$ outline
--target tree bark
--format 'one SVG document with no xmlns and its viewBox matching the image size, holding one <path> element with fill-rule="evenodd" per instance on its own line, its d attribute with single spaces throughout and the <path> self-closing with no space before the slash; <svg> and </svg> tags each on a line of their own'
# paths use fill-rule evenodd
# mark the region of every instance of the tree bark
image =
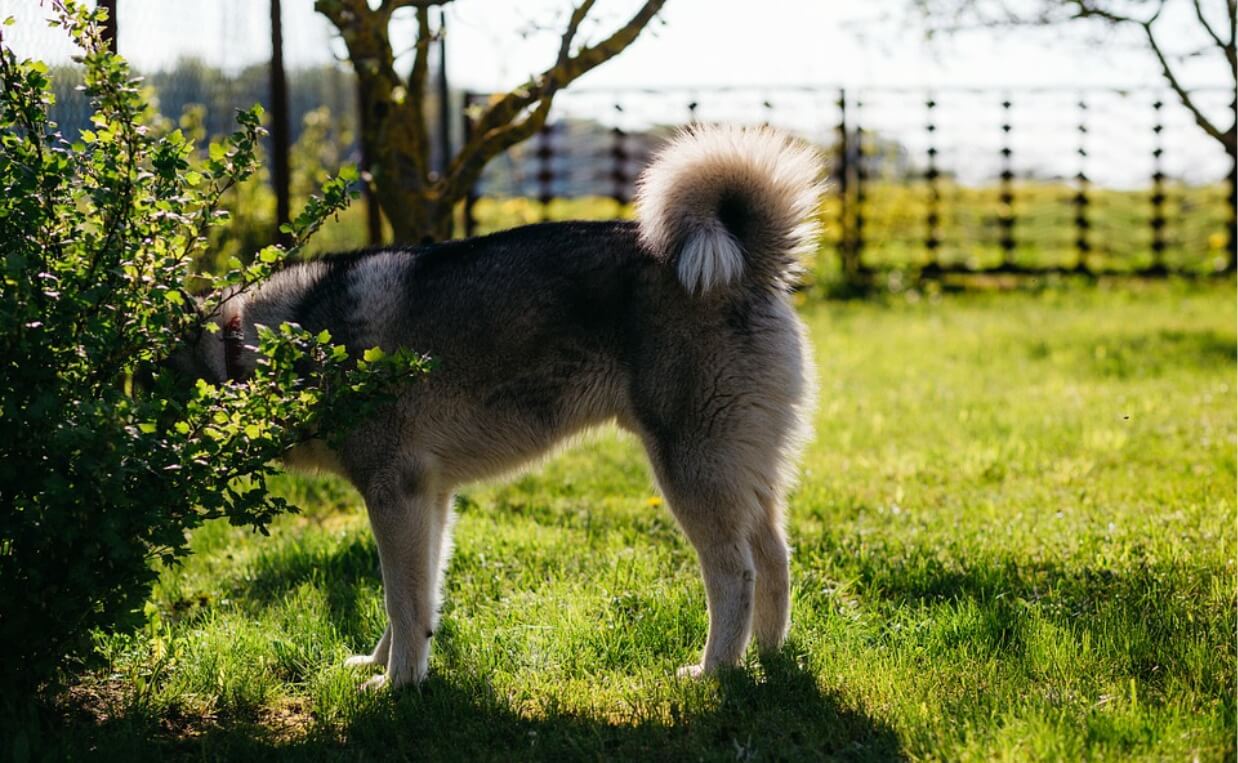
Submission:
<svg viewBox="0 0 1238 763">
<path fill-rule="evenodd" d="M 1138 3 L 1116 2 L 1109 0 L 1041 0 L 1037 3 L 984 2 L 980 0 L 909 0 L 916 13 L 929 23 L 930 34 L 954 32 L 973 27 L 1006 28 L 1025 26 L 1049 26 L 1084 19 L 1100 20 L 1109 24 L 1139 28 L 1150 51 L 1156 59 L 1164 81 L 1203 132 L 1219 143 L 1231 159 L 1238 159 L 1238 120 L 1225 127 L 1211 119 L 1200 107 L 1192 92 L 1181 80 L 1175 66 L 1183 56 L 1167 51 L 1155 27 L 1168 0 L 1146 0 Z M 1238 86 L 1238 50 L 1236 46 L 1235 27 L 1238 22 L 1238 1 L 1226 0 L 1224 9 L 1226 14 L 1224 33 L 1206 15 L 1200 0 L 1192 0 L 1195 18 L 1211 49 L 1217 51 L 1226 63 L 1231 86 Z M 950 20 L 943 24 L 936 23 L 939 15 Z"/>
<path fill-rule="evenodd" d="M 385 0 L 375 9 L 365 0 L 316 0 L 315 7 L 335 25 L 346 45 L 358 79 L 359 105 L 363 112 L 360 140 L 369 160 L 372 189 L 398 241 L 412 243 L 446 240 L 451 235 L 453 208 L 468 193 L 489 160 L 532 135 L 544 125 L 554 96 L 573 80 L 614 57 L 632 44 L 664 4 L 665 0 L 648 0 L 629 21 L 602 42 L 572 51 L 579 29 L 595 0 L 586 0 L 571 13 L 555 64 L 528 85 L 494 99 L 477 120 L 469 140 L 446 163 L 446 171 L 436 175 L 430 165 L 431 136 L 424 111 L 429 55 L 436 36 L 429 20 L 429 8 L 451 0 Z M 416 8 L 418 27 L 412 70 L 406 82 L 397 74 L 388 30 L 392 12 L 402 7 Z"/>
</svg>

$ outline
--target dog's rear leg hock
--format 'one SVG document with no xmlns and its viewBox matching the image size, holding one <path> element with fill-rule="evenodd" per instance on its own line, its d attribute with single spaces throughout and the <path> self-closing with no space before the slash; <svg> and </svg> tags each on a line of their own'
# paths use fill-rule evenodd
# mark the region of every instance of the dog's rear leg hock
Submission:
<svg viewBox="0 0 1238 763">
<path fill-rule="evenodd" d="M 776 652 L 784 643 L 789 626 L 790 614 L 790 594 L 789 551 L 781 521 L 781 511 L 768 512 L 753 534 L 753 554 L 756 567 L 756 580 L 753 625 L 754 634 L 759 650 L 766 655 Z"/>
<path fill-rule="evenodd" d="M 751 552 L 745 539 L 739 536 L 707 544 L 696 544 L 706 591 L 709 622 L 709 631 L 702 659 L 699 664 L 685 666 L 678 671 L 680 676 L 693 677 L 712 672 L 720 667 L 739 665 L 749 640 L 754 599 L 755 573 Z"/>
<path fill-rule="evenodd" d="M 671 508 L 697 552 L 706 593 L 709 623 L 708 637 L 701 662 L 679 669 L 679 676 L 695 677 L 723 666 L 734 666 L 740 663 L 750 638 L 756 573 L 748 535 L 743 528 L 747 507 L 737 500 L 730 500 L 731 492 L 707 488 L 698 493 L 672 488 L 669 495 Z"/>
</svg>

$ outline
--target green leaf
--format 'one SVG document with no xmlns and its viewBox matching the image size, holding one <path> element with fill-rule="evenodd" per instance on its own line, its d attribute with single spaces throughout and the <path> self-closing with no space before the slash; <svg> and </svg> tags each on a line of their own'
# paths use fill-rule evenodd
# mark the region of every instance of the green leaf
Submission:
<svg viewBox="0 0 1238 763">
<path fill-rule="evenodd" d="M 378 347 L 372 347 L 364 351 L 363 356 L 363 360 L 368 363 L 376 362 L 382 359 L 385 355 L 384 351 Z"/>
<path fill-rule="evenodd" d="M 238 253 L 253 230 L 239 227 L 220 238 L 209 229 L 222 224 L 263 225 L 252 212 L 273 199 L 264 183 L 243 183 L 260 169 L 262 108 L 239 112 L 233 134 L 208 144 L 201 116 L 191 109 L 170 133 L 125 60 L 109 52 L 97 32 L 100 13 L 77 0 L 57 0 L 46 11 L 83 54 L 77 58 L 89 105 L 80 137 L 67 144 L 48 111 L 55 100 L 47 64 L 24 61 L 2 45 L 4 81 L 0 128 L 0 228 L 9 233 L 0 252 L 0 342 L 8 374 L 0 383 L 0 491 L 15 508 L 0 523 L 0 562 L 21 572 L 30 585 L 0 587 L 0 613 L 22 611 L 10 660 L 0 667 L 0 686 L 8 687 L 15 672 L 44 683 L 93 631 L 110 629 L 148 598 L 156 558 L 170 564 L 187 553 L 186 532 L 215 516 L 261 528 L 290 506 L 265 488 L 273 460 L 312 431 L 328 438 L 343 434 L 395 394 L 391 384 L 398 362 L 363 368 L 325 330 L 313 335 L 297 325 L 261 330 L 259 365 L 244 383 L 175 382 L 172 372 L 156 374 L 150 384 L 134 383 L 133 367 L 181 355 L 188 340 L 220 349 L 220 324 L 191 312 L 191 289 L 210 288 L 205 310 L 218 310 L 224 289 L 251 287 L 300 250 L 316 230 L 346 203 L 356 168 L 346 167 L 296 216 L 294 248 L 267 247 L 243 262 Z"/>
</svg>

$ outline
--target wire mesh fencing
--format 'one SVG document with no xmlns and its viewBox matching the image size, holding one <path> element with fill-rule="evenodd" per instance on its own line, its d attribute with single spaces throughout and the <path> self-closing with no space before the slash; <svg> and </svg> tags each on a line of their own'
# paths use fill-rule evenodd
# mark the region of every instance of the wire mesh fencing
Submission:
<svg viewBox="0 0 1238 763">
<path fill-rule="evenodd" d="M 830 182 L 820 210 L 824 229 L 820 250 L 843 272 L 860 277 L 887 270 L 912 270 L 926 274 L 952 272 L 1128 272 L 1149 275 L 1223 272 L 1234 268 L 1234 168 L 1222 146 L 1202 133 L 1171 93 L 1158 90 L 815 88 L 578 91 L 562 94 L 546 127 L 533 139 L 490 164 L 467 205 L 466 229 L 483 233 L 512 223 L 573 217 L 629 215 L 635 180 L 663 140 L 684 124 L 720 122 L 775 125 L 818 145 L 830 160 Z M 1221 90 L 1194 93 L 1213 113 L 1233 109 L 1232 96 Z M 473 94 L 471 104 L 488 97 Z"/>
<path fill-rule="evenodd" d="M 862 280 L 883 272 L 1131 272 L 1149 275 L 1225 272 L 1234 270 L 1234 163 L 1219 144 L 1202 133 L 1172 93 L 1156 89 L 923 89 L 815 86 L 675 89 L 568 90 L 557 97 L 550 121 L 537 136 L 492 160 L 465 202 L 456 233 L 474 234 L 541 220 L 629 216 L 637 177 L 668 136 L 687 123 L 773 124 L 816 144 L 830 160 L 830 184 L 821 204 L 820 268 Z M 236 110 L 261 103 L 288 132 L 284 145 L 267 144 L 274 163 L 291 163 L 290 189 L 264 175 L 283 203 L 309 195 L 318 176 L 344 162 L 365 164 L 357 138 L 356 82 L 341 42 L 310 0 L 215 0 L 210 3 L 161 0 L 115 0 L 118 48 L 144 77 L 159 113 L 211 137 L 230 132 Z M 49 9 L 33 0 L 0 0 L 0 11 L 18 18 L 5 37 L 18 53 L 42 58 L 52 66 L 57 98 L 54 115 L 68 139 L 88 124 L 89 110 L 64 32 L 41 23 Z M 328 247 L 360 246 L 381 236 L 376 214 L 353 214 L 326 236 Z M 484 94 L 457 93 L 448 143 L 461 140 Z M 1235 109 L 1232 91 L 1197 91 L 1193 97 L 1223 122 Z M 280 46 L 272 32 L 273 5 L 281 9 Z M 277 78 L 285 84 L 286 98 L 273 97 Z"/>
</svg>

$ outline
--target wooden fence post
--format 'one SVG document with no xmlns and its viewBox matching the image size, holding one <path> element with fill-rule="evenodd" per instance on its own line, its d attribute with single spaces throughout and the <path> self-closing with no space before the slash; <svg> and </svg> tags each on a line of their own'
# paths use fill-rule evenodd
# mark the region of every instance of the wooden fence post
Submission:
<svg viewBox="0 0 1238 763">
<path fill-rule="evenodd" d="M 840 227 L 838 250 L 840 265 L 844 280 L 850 283 L 854 280 L 856 273 L 851 216 L 850 191 L 851 155 L 847 114 L 847 95 L 845 89 L 839 89 L 837 104 L 839 110 L 837 162 L 834 172 L 837 182 L 837 191 L 839 202 L 838 218 Z"/>
<path fill-rule="evenodd" d="M 1079 158 L 1079 170 L 1076 176 L 1077 189 L 1073 199 L 1075 210 L 1074 224 L 1076 237 L 1075 242 L 1077 254 L 1076 271 L 1083 273 L 1090 273 L 1089 263 L 1091 248 L 1090 234 L 1091 224 L 1089 209 L 1090 202 L 1089 193 L 1090 180 L 1087 173 L 1088 143 L 1087 138 L 1088 134 L 1087 117 L 1088 104 L 1081 93 L 1078 103 L 1078 123 L 1076 128 L 1078 135 L 1077 154 Z"/>
<path fill-rule="evenodd" d="M 628 175 L 628 161 L 630 157 L 627 144 L 627 135 L 621 126 L 617 123 L 611 131 L 612 140 L 611 151 L 611 170 L 610 174 L 611 188 L 611 198 L 615 200 L 621 210 L 628 202 L 628 191 L 631 180 Z M 622 114 L 623 110 L 622 104 L 617 102 L 613 105 L 617 114 Z"/>
<path fill-rule="evenodd" d="M 479 197 L 478 190 L 478 182 L 474 182 L 469 188 L 465 198 L 463 214 L 464 234 L 465 238 L 472 237 L 476 232 L 477 222 L 475 214 L 475 207 Z M 462 133 L 462 141 L 464 145 L 468 144 L 472 136 L 473 126 L 470 110 L 475 99 L 474 93 L 466 91 L 462 94 L 461 105 Z"/>
<path fill-rule="evenodd" d="M 1163 135 L 1164 128 L 1162 112 L 1163 102 L 1158 96 L 1152 104 L 1154 115 L 1153 133 L 1154 137 L 1153 157 L 1152 194 L 1150 198 L 1152 208 L 1150 222 L 1151 231 L 1152 269 L 1164 274 L 1165 270 L 1165 251 L 1167 247 L 1165 203 L 1167 199 L 1163 161 L 1164 148 Z"/>
<path fill-rule="evenodd" d="M 114 54 L 118 52 L 118 29 L 117 0 L 99 0 L 99 7 L 106 9 L 107 13 L 107 19 L 104 26 L 104 36 L 107 41 L 110 52 Z"/>
<path fill-rule="evenodd" d="M 942 194 L 939 185 L 940 172 L 937 165 L 936 120 L 935 111 L 937 103 L 934 95 L 930 92 L 925 102 L 926 112 L 925 129 L 927 133 L 928 143 L 926 151 L 926 170 L 924 176 L 928 193 L 924 243 L 928 256 L 930 269 L 940 266 L 939 250 L 941 243 L 941 217 L 940 206 Z"/>
<path fill-rule="evenodd" d="M 270 14 L 272 50 L 269 73 L 270 77 L 272 164 L 272 176 L 276 198 L 276 240 L 285 244 L 290 243 L 291 235 L 282 231 L 282 227 L 290 221 L 290 147 L 289 102 L 286 73 L 284 67 L 281 0 L 270 0 Z"/>
<path fill-rule="evenodd" d="M 999 245 L 1002 251 L 1002 266 L 1014 268 L 1014 256 L 1017 244 L 1015 236 L 1016 219 L 1014 183 L 1013 148 L 1012 136 L 1013 124 L 1011 95 L 1006 94 L 1001 103 L 1002 111 L 1002 121 L 1001 128 L 1002 134 L 1000 186 L 999 194 L 1000 208 L 998 220 L 1000 231 Z"/>
<path fill-rule="evenodd" d="M 1238 269 L 1238 232 L 1235 228 L 1238 224 L 1238 156 L 1231 159 L 1230 171 L 1227 178 L 1227 200 L 1230 213 L 1227 228 L 1227 262 L 1225 270 L 1231 273 Z M 1238 93 L 1231 100 L 1230 108 L 1236 124 L 1238 124 Z"/>
</svg>

